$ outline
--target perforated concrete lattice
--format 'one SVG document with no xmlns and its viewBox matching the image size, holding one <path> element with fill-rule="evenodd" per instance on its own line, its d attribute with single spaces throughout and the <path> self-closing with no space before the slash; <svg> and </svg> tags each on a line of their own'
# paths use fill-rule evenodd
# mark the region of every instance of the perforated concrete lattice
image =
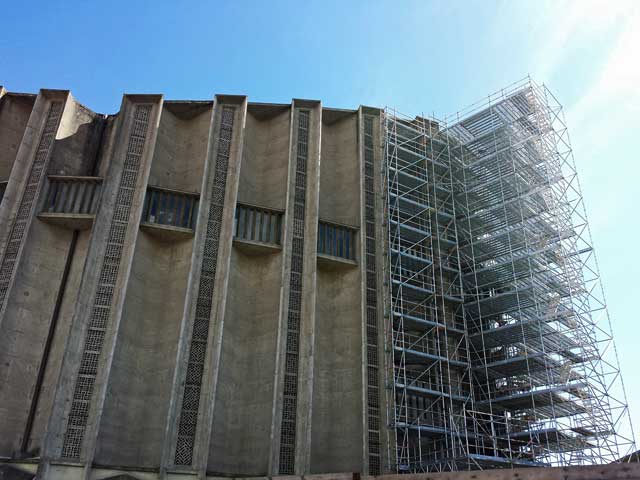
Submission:
<svg viewBox="0 0 640 480">
<path fill-rule="evenodd" d="M 19 258 L 20 250 L 24 241 L 29 222 L 36 205 L 36 197 L 41 185 L 41 181 L 50 157 L 56 134 L 64 106 L 63 102 L 52 102 L 48 111 L 44 128 L 42 132 L 30 171 L 9 236 L 0 267 L 0 312 L 2 311 L 12 279 L 15 273 Z"/>
<path fill-rule="evenodd" d="M 180 413 L 174 461 L 176 465 L 191 465 L 193 461 L 193 452 L 196 435 L 204 366 L 208 341 L 210 321 L 212 309 L 220 234 L 222 225 L 228 168 L 232 139 L 235 109 L 226 105 L 222 110 L 215 169 L 212 181 L 212 196 L 208 216 L 195 312 L 195 317 L 189 351 L 186 376 Z"/>
<path fill-rule="evenodd" d="M 296 418 L 297 410 L 298 375 L 300 324 L 302 296 L 305 210 L 306 202 L 307 168 L 310 112 L 306 110 L 298 110 L 297 152 L 296 160 L 291 265 L 290 274 L 290 290 L 287 321 L 286 354 L 279 459 L 279 470 L 281 474 L 293 474 L 295 469 Z"/>
<path fill-rule="evenodd" d="M 150 104 L 135 105 L 133 124 L 129 139 L 121 178 L 119 184 L 107 239 L 107 245 L 100 269 L 98 284 L 94 298 L 82 351 L 80 366 L 74 389 L 72 401 L 63 442 L 62 458 L 77 459 L 81 454 L 83 441 L 89 416 L 93 392 L 106 331 L 108 327 L 115 288 L 120 268 L 128 225 L 131 219 L 131 208 L 145 143 L 152 108 Z"/>
<path fill-rule="evenodd" d="M 368 440 L 369 470 L 370 475 L 379 475 L 381 467 L 380 450 L 380 408 L 378 342 L 376 257 L 375 236 L 375 202 L 374 179 L 374 161 L 373 116 L 367 115 L 364 119 L 364 173 L 365 221 L 365 248 L 366 292 L 367 389 Z"/>
</svg>

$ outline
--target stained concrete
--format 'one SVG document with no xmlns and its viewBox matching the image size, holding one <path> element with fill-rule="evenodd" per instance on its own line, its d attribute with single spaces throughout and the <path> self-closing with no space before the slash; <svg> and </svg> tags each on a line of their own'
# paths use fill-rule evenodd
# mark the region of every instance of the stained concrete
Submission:
<svg viewBox="0 0 640 480">
<path fill-rule="evenodd" d="M 310 473 L 362 471 L 361 457 L 363 437 L 362 426 L 363 409 L 362 396 L 362 374 L 361 275 L 363 264 L 359 251 L 354 265 L 336 269 L 319 264 L 317 272 L 316 321 L 314 375 Z M 319 217 L 324 221 L 352 226 L 357 231 L 360 226 L 360 196 L 361 172 L 358 154 L 358 132 L 357 113 L 351 112 L 333 120 L 331 115 L 323 115 L 320 173 L 320 188 Z"/>
<path fill-rule="evenodd" d="M 33 217 L 26 233 L 20 260 L 0 324 L 0 430 L 3 434 L 0 438 L 0 451 L 14 456 L 22 444 L 24 435 L 31 437 L 33 432 L 26 431 L 30 409 L 37 406 L 38 410 L 34 424 L 35 436 L 27 439 L 27 450 L 20 455 L 38 453 L 41 447 L 43 423 L 50 407 L 51 391 L 59 373 L 61 355 L 64 349 L 65 338 L 60 334 L 70 327 L 64 318 L 54 333 L 52 345 L 53 360 L 49 362 L 43 355 L 52 324 L 56 299 L 60 290 L 66 258 L 70 248 L 72 232 L 66 229 L 45 224 Z M 65 157 L 67 164 L 66 174 L 77 175 L 92 169 L 95 154 L 88 154 L 88 150 L 96 152 L 95 120 L 97 116 L 69 97 L 57 131 L 51 154 L 45 168 L 44 177 L 55 168 L 55 159 Z M 15 170 L 14 175 L 16 184 L 20 181 L 24 182 L 30 171 L 29 165 L 20 165 L 22 172 Z M 75 254 L 75 279 L 84 262 L 82 246 Z M 35 398 L 38 373 L 45 366 L 40 404 L 40 397 Z M 31 163 L 34 154 L 29 155 L 26 150 L 22 162 Z M 45 191 L 46 178 L 42 178 L 40 192 Z M 73 289 L 67 296 L 67 300 L 73 302 Z M 34 117 L 34 124 L 40 120 Z M 36 196 L 36 206 L 40 202 Z M 6 95 L 1 101 L 6 102 Z"/>
<path fill-rule="evenodd" d="M 207 470 L 215 472 L 262 475 L 268 473 L 276 353 L 278 316 L 280 309 L 280 277 L 282 269 L 282 254 L 280 250 L 265 251 L 255 256 L 234 246 L 231 257 L 229 287 L 226 304 L 219 377 Z M 287 167 L 289 139 L 289 109 L 283 109 L 267 112 L 248 108 L 242 162 L 239 169 L 238 202 L 278 209 L 284 207 L 286 200 Z"/>
<path fill-rule="evenodd" d="M 91 463 L 107 468 L 151 469 L 164 476 L 217 474 L 262 476 L 277 473 L 290 262 L 294 175 L 297 150 L 297 108 L 311 110 L 307 172 L 304 278 L 298 381 L 296 472 L 363 471 L 363 411 L 361 258 L 347 263 L 325 258 L 320 266 L 315 258 L 318 219 L 359 229 L 361 172 L 357 111 L 324 109 L 318 101 L 296 100 L 290 105 L 247 104 L 245 97 L 217 96 L 214 102 L 161 101 L 160 97 L 126 95 L 120 113 L 104 117 L 69 99 L 47 173 L 62 175 L 91 175 L 103 178 L 102 199 L 92 227 L 79 233 L 62 301 L 28 445 L 29 454 L 47 459 L 40 473 L 49 478 L 92 475 Z M 13 334 L 5 336 L 4 355 L 12 358 L 4 372 L 10 393 L 0 402 L 13 431 L 3 448 L 8 456 L 15 455 L 25 423 L 25 399 L 29 398 L 54 305 L 60 283 L 75 224 L 70 220 L 53 226 L 36 220 L 24 248 L 36 268 L 20 270 L 3 323 Z M 70 402 L 108 230 L 130 131 L 133 106 L 138 102 L 153 102 L 158 110 L 151 119 L 140 176 L 133 201 L 127 241 L 92 402 L 81 457 L 72 464 L 60 457 Z M 182 387 L 201 258 L 202 236 L 206 226 L 215 162 L 221 107 L 234 104 L 236 111 L 212 315 L 193 465 L 179 468 L 173 464 Z M 197 226 L 193 234 L 167 235 L 152 226 L 136 229 L 147 186 L 201 194 Z M 231 242 L 235 201 L 283 212 L 281 244 L 252 248 Z M 14 143 L 26 113 L 24 97 L 20 108 L 11 110 L 5 93 L 2 113 L 16 129 L 4 143 Z M 22 163 L 9 187 L 8 213 L 15 208 L 21 180 L 28 171 Z M 32 129 L 20 146 L 26 153 L 37 141 L 37 129 Z M 33 114 L 32 122 L 43 119 L 44 105 Z M 9 147 L 3 147 L 4 157 L 17 156 Z"/>
<path fill-rule="evenodd" d="M 73 234 L 72 229 L 33 220 L 23 246 L 24 253 L 0 325 L 0 457 L 32 456 L 32 464 L 14 464 L 31 473 L 40 465 L 41 478 L 102 479 L 122 475 L 143 479 L 277 477 L 282 407 L 282 383 L 290 274 L 294 176 L 297 147 L 296 109 L 311 110 L 305 223 L 305 250 L 297 415 L 296 473 L 315 480 L 349 479 L 368 470 L 366 418 L 366 352 L 364 338 L 362 227 L 362 113 L 378 115 L 376 108 L 358 111 L 326 109 L 318 101 L 298 100 L 286 105 L 247 103 L 246 97 L 219 96 L 213 101 L 173 102 L 154 96 L 125 95 L 120 113 L 108 117 L 94 113 L 63 92 L 44 92 L 37 98 L 6 93 L 0 97 L 0 181 L 12 176 L 0 212 L 0 225 L 8 225 L 17 206 L 50 98 L 65 97 L 66 108 L 47 174 L 96 175 L 104 178 L 103 195 L 93 228 L 79 232 L 33 423 L 26 453 L 19 450 L 66 259 Z M 153 103 L 154 107 L 133 200 L 123 260 L 81 456 L 78 460 L 60 458 L 67 416 L 100 265 L 131 130 L 132 108 L 138 103 Z M 175 440 L 196 295 L 216 158 L 221 108 L 227 103 L 236 109 L 206 363 L 192 465 L 175 466 Z M 192 192 L 201 196 L 196 231 L 188 237 L 157 236 L 138 226 L 144 197 L 148 186 Z M 231 243 L 235 202 L 284 211 L 282 244 L 259 250 Z M 413 476 L 413 480 L 464 478 L 493 480 L 523 478 L 637 478 L 635 466 L 584 469 L 483 472 Z M 360 237 L 356 261 L 348 264 L 316 256 L 316 228 L 319 220 L 351 226 Z M 375 186 L 380 197 L 381 138 L 375 121 Z M 382 247 L 377 252 L 380 310 L 383 304 Z M 378 208 L 376 245 L 383 245 L 382 209 Z M 7 231 L 0 231 L 0 252 L 4 252 Z M 383 437 L 386 431 L 383 404 L 380 421 Z M 381 327 L 379 358 L 383 358 Z M 379 384 L 384 387 L 382 367 Z"/>
<path fill-rule="evenodd" d="M 191 260 L 193 240 L 188 238 L 182 241 L 164 242 L 143 230 L 138 238 L 123 311 L 123 318 L 118 336 L 105 408 L 102 419 L 95 461 L 101 464 L 114 464 L 128 466 L 159 467 L 176 357 L 176 352 Z M 175 107 L 164 104 L 148 181 L 148 185 L 199 193 L 206 152 L 211 106 L 206 105 L 196 111 L 174 113 Z"/>
<path fill-rule="evenodd" d="M 34 105 L 36 96 L 32 94 L 6 94 L 0 97 L 0 181 L 4 181 L 8 180 L 22 140 L 32 110 Z"/>
</svg>

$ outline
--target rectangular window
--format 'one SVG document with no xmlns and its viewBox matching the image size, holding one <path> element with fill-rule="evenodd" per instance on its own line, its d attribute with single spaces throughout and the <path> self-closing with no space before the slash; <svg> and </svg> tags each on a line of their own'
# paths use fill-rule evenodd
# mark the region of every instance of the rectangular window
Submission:
<svg viewBox="0 0 640 480">
<path fill-rule="evenodd" d="M 234 238 L 243 240 L 280 245 L 281 237 L 282 212 L 263 208 L 240 204 L 237 203 L 234 221 Z"/>
<path fill-rule="evenodd" d="M 63 176 L 56 176 L 52 175 L 48 177 L 46 193 L 42 204 L 41 213 L 72 214 L 95 214 L 97 209 L 102 179 L 97 177 Z"/>
<path fill-rule="evenodd" d="M 148 223 L 188 229 L 194 229 L 197 214 L 198 200 L 198 195 L 193 193 L 183 192 L 165 189 L 157 187 L 149 186 L 147 190 L 142 218 L 142 223 Z"/>
<path fill-rule="evenodd" d="M 356 230 L 352 228 L 328 223 L 320 221 L 318 227 L 318 253 L 322 254 L 351 260 L 355 260 L 356 256 L 355 248 L 356 242 Z"/>
</svg>

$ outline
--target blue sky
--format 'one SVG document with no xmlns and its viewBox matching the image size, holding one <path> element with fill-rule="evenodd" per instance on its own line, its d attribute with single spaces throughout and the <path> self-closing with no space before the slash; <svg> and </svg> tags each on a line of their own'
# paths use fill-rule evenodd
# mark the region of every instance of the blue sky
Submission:
<svg viewBox="0 0 640 480">
<path fill-rule="evenodd" d="M 353 108 L 360 104 L 395 107 L 406 114 L 434 114 L 440 116 L 456 111 L 529 74 L 539 83 L 546 83 L 564 105 L 618 347 L 634 424 L 640 422 L 640 352 L 635 300 L 640 299 L 639 215 L 640 169 L 635 142 L 640 134 L 640 61 L 640 2 L 632 1 L 422 1 L 285 1 L 181 2 L 156 0 L 147 2 L 5 2 L 0 20 L 0 82 L 11 91 L 36 91 L 42 87 L 70 89 L 76 98 L 97 112 L 112 113 L 118 109 L 123 92 L 164 93 L 167 99 L 207 99 L 218 93 L 248 94 L 251 101 L 289 102 L 292 97 L 321 99 L 326 106 Z"/>
</svg>

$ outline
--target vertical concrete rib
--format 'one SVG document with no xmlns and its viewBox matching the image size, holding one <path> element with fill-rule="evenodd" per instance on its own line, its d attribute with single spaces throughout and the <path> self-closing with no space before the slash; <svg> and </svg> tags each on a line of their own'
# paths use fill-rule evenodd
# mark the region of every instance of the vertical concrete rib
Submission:
<svg viewBox="0 0 640 480">
<path fill-rule="evenodd" d="M 169 470 L 197 471 L 203 479 L 206 474 L 208 450 L 219 364 L 224 309 L 228 281 L 231 244 L 246 112 L 246 97 L 232 96 L 216 96 L 203 182 L 200 208 L 196 230 L 189 283 L 178 352 L 178 357 L 162 462 L 163 476 Z"/>
<path fill-rule="evenodd" d="M 380 475 L 382 463 L 381 441 L 382 429 L 381 418 L 382 414 L 381 401 L 382 370 L 380 365 L 381 351 L 381 328 L 379 292 L 381 270 L 378 266 L 381 257 L 380 228 L 379 210 L 376 206 L 376 197 L 379 197 L 377 185 L 379 177 L 376 167 L 376 161 L 380 157 L 375 155 L 379 148 L 379 110 L 361 107 L 359 111 L 360 141 L 360 161 L 362 169 L 362 178 L 361 191 L 363 210 L 362 208 L 361 248 L 364 273 L 363 278 L 363 359 L 363 375 L 365 388 L 363 394 L 365 403 L 364 434 L 365 474 Z"/>
<path fill-rule="evenodd" d="M 272 473 L 289 474 L 308 474 L 310 462 L 313 373 L 313 356 L 315 325 L 315 299 L 318 204 L 320 168 L 321 122 L 322 109 L 319 101 L 294 100 L 292 108 L 292 124 L 287 205 L 284 240 L 285 260 L 283 268 L 283 290 L 278 353 L 278 372 L 276 379 L 273 438 L 273 450 L 270 469 Z"/>
<path fill-rule="evenodd" d="M 87 475 L 93 458 L 103 405 L 134 252 L 162 103 L 162 97 L 158 95 L 126 95 L 122 103 L 117 145 L 110 167 L 101 205 L 98 213 L 81 286 L 81 293 L 75 309 L 71 332 L 68 340 L 43 453 L 43 476 L 50 472 L 52 463 L 60 460 L 85 465 Z"/>
<path fill-rule="evenodd" d="M 0 262 L 0 326 L 5 315 L 7 300 L 14 280 L 17 267 L 20 262 L 23 246 L 33 220 L 38 199 L 46 175 L 46 171 L 65 106 L 69 96 L 68 91 L 58 91 L 42 90 L 36 102 L 20 147 L 5 196 L 0 208 L 0 224 L 9 226 L 2 238 Z"/>
</svg>

